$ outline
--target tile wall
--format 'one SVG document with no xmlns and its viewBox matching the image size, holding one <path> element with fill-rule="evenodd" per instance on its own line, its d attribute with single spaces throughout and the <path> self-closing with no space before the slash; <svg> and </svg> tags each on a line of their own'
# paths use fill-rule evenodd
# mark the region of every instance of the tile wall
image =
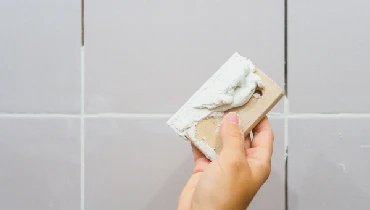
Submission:
<svg viewBox="0 0 370 210">
<path fill-rule="evenodd" d="M 268 114 L 275 133 L 275 149 L 271 176 L 252 202 L 250 209 L 298 210 L 319 209 L 331 210 L 366 209 L 370 204 L 370 171 L 366 164 L 370 158 L 370 102 L 367 85 L 370 66 L 370 3 L 365 0 L 343 1 L 263 0 L 257 1 L 237 0 L 233 1 L 165 0 L 152 1 L 84 0 L 84 47 L 81 49 L 81 1 L 5 0 L 0 3 L 0 122 L 0 210 L 46 210 L 157 209 L 165 210 L 176 209 L 178 196 L 192 169 L 192 155 L 188 145 L 164 123 L 224 61 L 236 51 L 248 57 L 282 87 L 287 83 L 287 96 Z M 288 153 L 286 166 L 286 148 Z"/>
</svg>

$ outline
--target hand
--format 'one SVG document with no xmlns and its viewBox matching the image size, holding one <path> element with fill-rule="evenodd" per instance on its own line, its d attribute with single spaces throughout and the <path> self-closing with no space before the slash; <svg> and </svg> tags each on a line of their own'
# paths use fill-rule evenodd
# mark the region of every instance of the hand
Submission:
<svg viewBox="0 0 370 210">
<path fill-rule="evenodd" d="M 221 126 L 220 134 L 222 140 L 223 148 L 218 157 L 215 161 L 211 162 L 196 148 L 192 146 L 194 157 L 195 165 L 193 173 L 183 190 L 180 196 L 178 210 L 245 210 L 248 206 L 259 189 L 268 178 L 271 170 L 271 157 L 273 150 L 273 132 L 270 126 L 268 119 L 264 118 L 253 130 L 253 142 L 248 134 L 245 139 L 241 131 L 238 117 L 236 113 L 228 113 L 225 117 Z"/>
</svg>

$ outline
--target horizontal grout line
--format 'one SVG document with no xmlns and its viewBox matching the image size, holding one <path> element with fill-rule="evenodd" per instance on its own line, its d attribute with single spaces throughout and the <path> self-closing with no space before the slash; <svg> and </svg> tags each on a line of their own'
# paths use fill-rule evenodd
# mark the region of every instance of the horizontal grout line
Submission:
<svg viewBox="0 0 370 210">
<path fill-rule="evenodd" d="M 85 114 L 71 114 L 35 113 L 30 114 L 26 113 L 13 113 L 15 114 L 0 113 L 0 118 L 169 118 L 174 114 L 166 113 L 162 113 L 164 114 L 158 113 L 107 113 Z M 291 113 L 287 114 L 274 112 L 268 114 L 268 118 L 283 118 L 285 117 L 295 119 L 300 118 L 298 119 L 309 118 L 370 118 L 370 113 L 309 113 L 305 114 L 301 113 Z"/>
<path fill-rule="evenodd" d="M 16 113 L 12 114 L 0 113 L 0 118 L 168 118 L 172 116 L 174 114 L 167 114 L 145 113 L 107 113 L 87 114 L 58 114 L 38 113 L 40 114 L 34 113 L 30 114 L 24 113 Z"/>
<path fill-rule="evenodd" d="M 85 118 L 169 118 L 173 116 L 173 114 L 89 114 L 85 115 Z M 268 114 L 268 117 L 271 118 L 284 118 L 284 115 L 282 114 Z"/>
<path fill-rule="evenodd" d="M 45 113 L 37 113 L 33 114 L 23 113 L 16 113 L 12 114 L 0 113 L 0 118 L 81 118 L 81 114 L 55 114 L 49 113 L 51 114 Z"/>
<path fill-rule="evenodd" d="M 162 113 L 164 114 L 156 113 L 99 113 L 95 114 L 85 114 L 84 117 L 87 118 L 169 118 L 174 114 L 170 114 Z"/>
<path fill-rule="evenodd" d="M 291 113 L 286 115 L 288 116 L 286 117 L 294 119 L 299 118 L 299 119 L 308 118 L 370 118 L 370 113 L 325 113 L 319 114 L 321 113 L 299 114 L 298 113 L 296 114 Z"/>
<path fill-rule="evenodd" d="M 279 116 L 280 117 L 281 116 L 285 116 L 284 113 L 273 112 L 269 112 L 268 115 L 268 117 Z"/>
<path fill-rule="evenodd" d="M 122 118 L 157 118 L 155 117 L 162 118 L 170 117 L 174 114 L 145 113 L 107 113 L 85 114 L 48 114 L 44 113 L 36 114 L 25 114 L 21 113 L 9 114 L 4 114 L 0 113 L 0 117 L 5 118 L 44 118 L 42 117 L 49 118 L 77 118 L 81 117 L 88 118 L 115 118 L 113 117 Z M 268 116 L 271 117 L 284 117 L 284 114 L 276 113 L 269 113 Z"/>
<path fill-rule="evenodd" d="M 268 114 L 267 117 L 270 119 L 284 119 L 285 117 L 283 114 L 279 115 L 272 115 Z"/>
</svg>

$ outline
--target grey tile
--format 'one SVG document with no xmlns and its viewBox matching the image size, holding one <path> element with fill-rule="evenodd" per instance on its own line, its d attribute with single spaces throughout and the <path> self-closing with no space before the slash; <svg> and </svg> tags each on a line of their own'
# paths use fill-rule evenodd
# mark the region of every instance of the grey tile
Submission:
<svg viewBox="0 0 370 210">
<path fill-rule="evenodd" d="M 157 209 L 170 210 L 177 208 L 178 197 L 192 171 L 193 164 L 190 146 L 165 124 L 166 119 L 141 118 L 125 119 L 90 119 L 86 121 L 85 160 L 85 208 L 91 210 L 109 209 L 114 210 L 124 208 L 142 210 Z M 273 162 L 274 166 L 273 173 L 268 181 L 253 202 L 251 209 L 259 209 L 259 207 L 274 206 L 276 210 L 283 209 L 284 194 L 283 179 L 284 174 L 283 163 L 283 132 L 282 125 L 283 121 L 273 119 L 272 123 L 276 131 L 276 149 Z M 266 204 L 267 199 L 271 204 Z"/>
<path fill-rule="evenodd" d="M 333 118 L 329 119 L 293 119 L 289 120 L 288 182 L 289 202 L 289 209 L 300 210 L 309 210 L 313 209 L 322 210 L 337 210 L 360 209 L 367 209 L 370 204 L 370 170 L 367 166 L 367 162 L 370 158 L 370 130 L 368 125 L 370 124 L 370 118 Z"/>
<path fill-rule="evenodd" d="M 153 113 L 167 113 L 174 112 L 236 51 L 242 55 L 251 58 L 253 62 L 283 88 L 284 81 L 284 2 L 267 0 L 257 1 L 250 1 L 238 0 L 231 3 L 224 1 L 169 0 L 151 1 L 99 1 L 95 0 L 85 5 L 86 95 L 86 111 L 90 113 L 103 112 L 123 112 L 136 113 L 140 112 Z M 282 101 L 274 111 L 279 112 L 283 111 Z"/>
<path fill-rule="evenodd" d="M 272 169 L 270 177 L 267 181 L 258 192 L 251 204 L 248 210 L 261 210 L 266 209 L 281 210 L 285 210 L 285 162 L 284 155 L 285 157 L 284 135 L 284 119 L 269 119 L 274 132 L 274 151 L 272 159 Z"/>
<path fill-rule="evenodd" d="M 166 119 L 152 119 L 141 118 L 137 119 L 90 119 L 86 121 L 85 148 L 86 159 L 85 157 L 85 177 L 85 208 L 91 210 L 99 210 L 103 209 L 120 210 L 123 208 L 140 210 L 145 209 L 176 209 L 177 205 L 177 199 L 181 191 L 192 171 L 193 162 L 190 147 L 186 142 L 178 137 L 165 123 Z"/>
<path fill-rule="evenodd" d="M 369 97 L 364 97 L 367 93 L 368 88 L 363 88 L 368 84 L 370 73 L 366 69 L 370 69 L 370 27 L 369 14 L 370 2 L 366 0 L 344 1 L 323 1 L 317 0 L 307 1 L 300 0 L 289 2 L 288 17 L 288 80 L 288 91 L 290 103 L 290 110 L 293 112 L 318 112 L 322 113 L 355 112 L 370 112 L 370 101 Z"/>
<path fill-rule="evenodd" d="M 38 113 L 76 113 L 80 111 L 80 49 L 81 45 L 80 40 L 80 2 L 72 0 L 62 1 L 52 1 L 38 0 L 34 1 L 20 0 L 18 1 L 6 0 L 0 2 L 0 24 L 4 32 L 0 34 L 0 113 L 9 112 L 23 113 L 27 112 Z"/>
<path fill-rule="evenodd" d="M 0 178 L 0 209 L 13 210 L 20 210 L 24 209 L 33 210 L 66 210 L 64 209 L 77 210 L 80 206 L 80 125 L 79 120 L 71 119 L 10 119 L 0 118 L 0 165 L 1 169 Z"/>
</svg>

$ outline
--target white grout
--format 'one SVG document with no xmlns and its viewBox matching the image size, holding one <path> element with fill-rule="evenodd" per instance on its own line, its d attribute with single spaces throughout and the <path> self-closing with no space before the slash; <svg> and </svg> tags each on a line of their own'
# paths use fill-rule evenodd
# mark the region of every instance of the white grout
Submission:
<svg viewBox="0 0 370 210">
<path fill-rule="evenodd" d="M 86 114 L 85 117 L 88 118 L 169 118 L 174 114 L 170 114 L 162 113 L 164 114 L 158 113 L 99 113 L 95 114 Z"/>
<path fill-rule="evenodd" d="M 81 52 L 81 103 L 81 113 L 80 118 L 81 122 L 80 133 L 81 149 L 80 153 L 81 157 L 81 171 L 80 178 L 81 190 L 80 188 L 81 196 L 81 210 L 85 209 L 84 203 L 85 205 L 85 126 L 84 117 L 85 113 L 84 109 L 85 103 L 85 70 L 84 65 L 85 67 L 84 61 L 85 63 L 84 54 L 84 47 L 82 47 Z"/>
<path fill-rule="evenodd" d="M 174 114 L 148 113 L 107 113 L 85 114 L 46 114 L 42 113 L 38 114 L 6 114 L 0 113 L 0 118 L 78 118 L 82 119 L 91 118 L 141 118 L 169 118 Z M 278 118 L 285 118 L 284 114 L 269 113 L 267 117 L 275 119 Z M 80 111 L 83 111 L 82 107 Z"/>
<path fill-rule="evenodd" d="M 79 118 L 82 116 L 79 114 L 68 114 L 46 113 L 0 113 L 0 118 Z"/>
<path fill-rule="evenodd" d="M 285 116 L 283 115 L 272 115 L 268 114 L 267 117 L 270 119 L 284 119 Z"/>
<path fill-rule="evenodd" d="M 273 112 L 269 112 L 268 115 L 269 117 L 274 116 L 285 116 L 284 113 Z"/>
<path fill-rule="evenodd" d="M 297 114 L 292 113 L 294 114 L 289 114 L 286 116 L 290 119 L 312 119 L 319 118 L 317 119 L 334 118 L 370 118 L 370 113 L 306 113 L 308 114 L 302 113 L 295 113 Z"/>
<path fill-rule="evenodd" d="M 80 114 L 73 114 L 51 113 L 0 113 L 0 118 L 79 118 L 83 119 L 84 118 L 167 118 L 172 116 L 174 114 L 168 113 L 106 113 L 84 114 L 86 113 Z M 281 113 L 269 113 L 268 116 L 270 118 L 278 118 L 299 119 L 332 118 L 370 118 L 370 113 L 287 113 L 289 114 Z M 285 110 L 288 103 L 288 99 L 284 99 L 287 104 L 283 106 Z M 83 109 L 81 106 L 81 112 Z"/>
</svg>

